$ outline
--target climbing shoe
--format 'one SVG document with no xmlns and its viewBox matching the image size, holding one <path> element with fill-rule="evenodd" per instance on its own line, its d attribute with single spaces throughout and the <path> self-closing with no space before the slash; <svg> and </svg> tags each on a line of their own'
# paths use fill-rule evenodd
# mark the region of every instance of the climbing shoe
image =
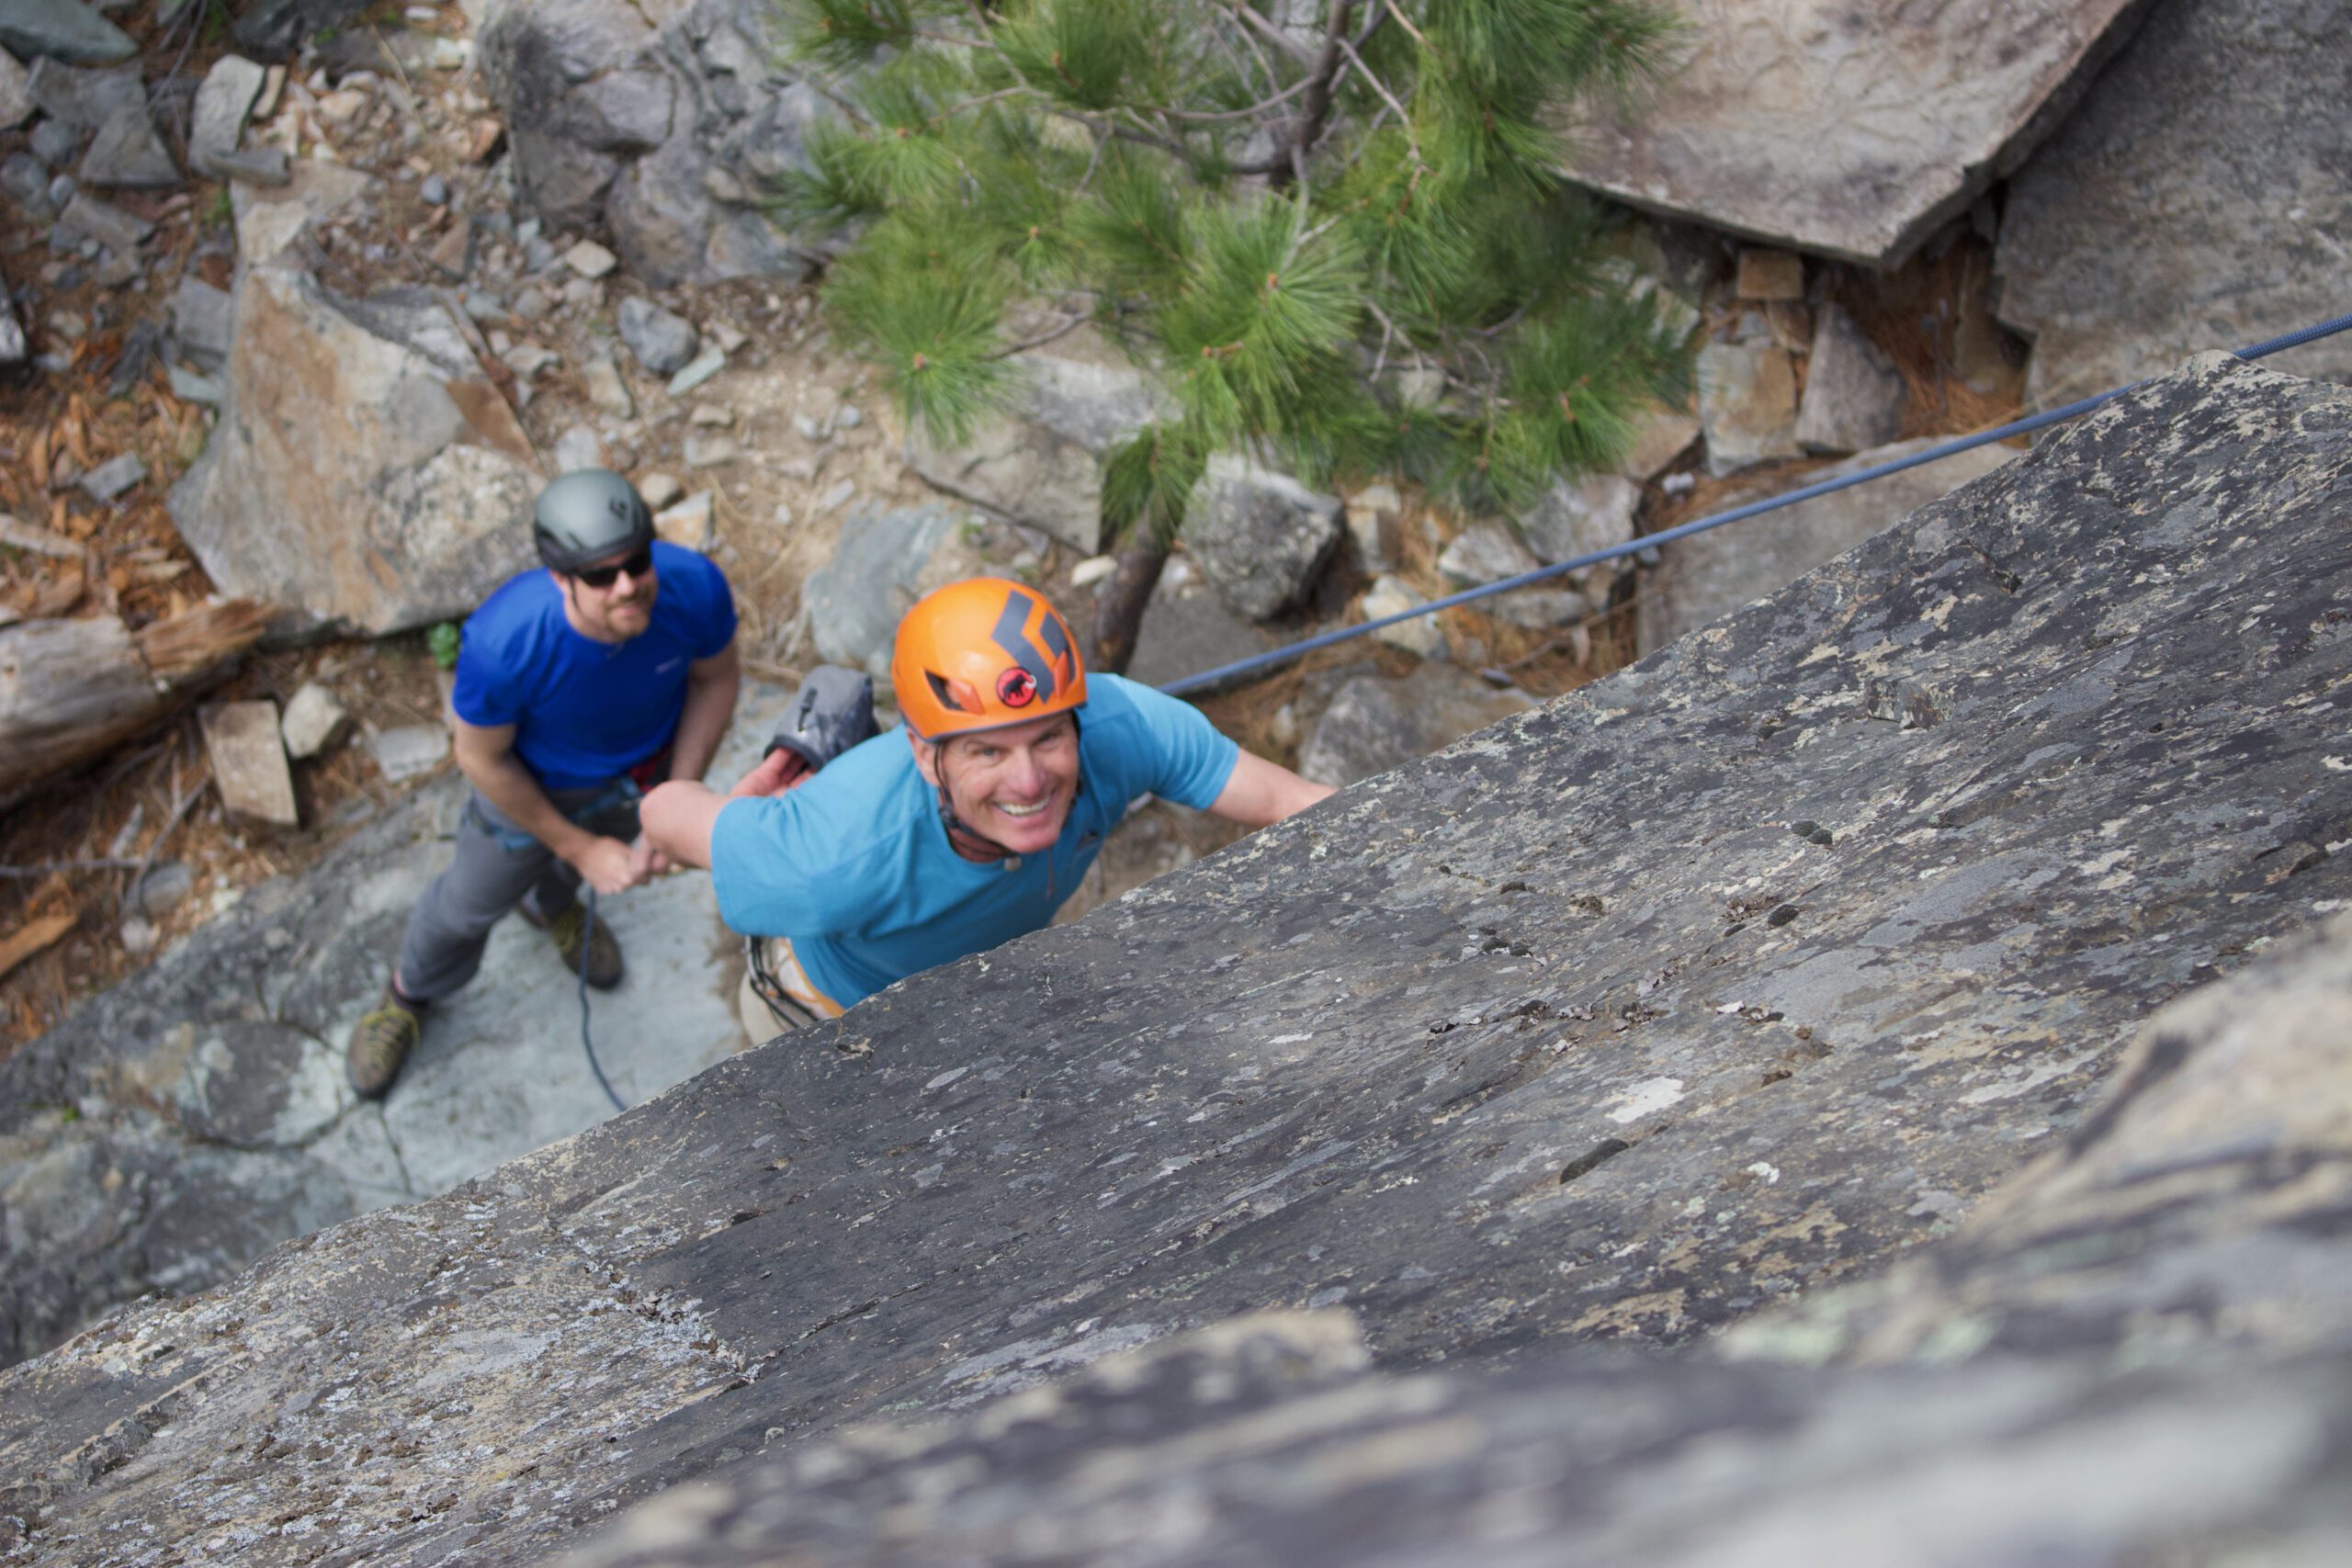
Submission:
<svg viewBox="0 0 2352 1568">
<path fill-rule="evenodd" d="M 360 1018 L 346 1043 L 346 1074 L 353 1089 L 363 1098 L 379 1099 L 389 1091 L 421 1032 L 421 1009 L 388 988 L 379 1006 Z"/>
<path fill-rule="evenodd" d="M 616 940 L 605 921 L 597 919 L 590 933 L 587 905 L 578 900 L 551 919 L 542 919 L 526 904 L 521 907 L 526 919 L 545 929 L 570 973 L 580 976 L 583 942 L 587 948 L 586 984 L 600 990 L 615 987 L 623 976 L 623 958 Z"/>
</svg>

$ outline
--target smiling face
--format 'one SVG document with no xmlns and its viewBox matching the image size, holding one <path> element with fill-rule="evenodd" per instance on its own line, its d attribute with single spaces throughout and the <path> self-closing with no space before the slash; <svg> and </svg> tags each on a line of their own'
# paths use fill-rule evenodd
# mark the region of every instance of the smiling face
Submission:
<svg viewBox="0 0 2352 1568">
<path fill-rule="evenodd" d="M 1080 769 L 1075 717 L 1065 712 L 1023 724 L 950 738 L 937 747 L 909 736 L 920 772 L 934 786 L 944 784 L 954 814 L 973 830 L 1016 854 L 1031 854 L 1048 849 L 1061 834 L 1076 795 Z"/>
<path fill-rule="evenodd" d="M 621 551 L 574 574 L 555 574 L 562 590 L 567 616 L 575 630 L 596 641 L 619 644 L 648 630 L 659 586 L 649 550 Z M 602 586 L 592 580 L 611 573 Z"/>
</svg>

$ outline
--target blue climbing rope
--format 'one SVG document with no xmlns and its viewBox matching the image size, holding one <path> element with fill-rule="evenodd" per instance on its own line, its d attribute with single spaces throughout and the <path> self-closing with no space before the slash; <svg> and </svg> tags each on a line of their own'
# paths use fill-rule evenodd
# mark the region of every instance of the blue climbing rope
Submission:
<svg viewBox="0 0 2352 1568">
<path fill-rule="evenodd" d="M 590 1029 L 590 1004 L 587 977 L 595 926 L 597 896 L 594 888 L 586 889 L 586 905 L 577 989 L 581 1016 L 581 1043 L 593 1074 L 616 1113 L 627 1111 L 628 1107 L 616 1093 L 601 1066 L 594 1048 Z"/>
<path fill-rule="evenodd" d="M 1957 438 L 1905 457 L 1713 514 L 1666 530 L 1446 596 L 1412 608 L 1312 637 L 1166 683 L 1159 689 L 1174 696 L 1224 684 L 1239 675 L 1283 664 L 1315 650 L 1369 634 L 1391 626 L 1628 556 L 2040 429 L 2089 412 L 2147 384 L 2143 380 L 1966 437 Z M 2352 329 L 2351 313 L 2235 351 L 2237 358 L 2253 361 Z"/>
</svg>

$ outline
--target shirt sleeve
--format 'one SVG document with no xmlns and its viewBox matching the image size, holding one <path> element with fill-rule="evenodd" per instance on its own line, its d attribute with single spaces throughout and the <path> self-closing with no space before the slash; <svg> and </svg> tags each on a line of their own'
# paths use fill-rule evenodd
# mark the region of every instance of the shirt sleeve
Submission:
<svg viewBox="0 0 2352 1568">
<path fill-rule="evenodd" d="M 1239 747 L 1191 705 L 1144 685 L 1116 677 L 1103 676 L 1132 706 L 1147 738 L 1148 754 L 1143 774 L 1129 793 L 1145 791 L 1195 809 L 1206 809 L 1228 784 L 1239 756 Z"/>
<path fill-rule="evenodd" d="M 478 728 L 498 728 L 519 723 L 525 713 L 526 692 L 511 666 L 513 661 L 501 657 L 504 650 L 485 628 L 479 629 L 469 621 L 460 645 L 450 699 L 452 711 L 463 721 Z"/>
<path fill-rule="evenodd" d="M 724 571 L 705 558 L 693 558 L 705 575 L 704 592 L 706 610 L 698 619 L 698 629 L 704 634 L 693 655 L 697 660 L 712 658 L 724 650 L 733 639 L 738 627 L 738 615 Z"/>
</svg>

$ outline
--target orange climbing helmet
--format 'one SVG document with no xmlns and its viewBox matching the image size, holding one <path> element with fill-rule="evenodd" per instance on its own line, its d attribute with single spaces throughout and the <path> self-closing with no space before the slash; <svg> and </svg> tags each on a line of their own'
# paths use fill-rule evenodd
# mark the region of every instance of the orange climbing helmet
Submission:
<svg viewBox="0 0 2352 1568">
<path fill-rule="evenodd" d="M 1019 582 L 984 576 L 951 583 L 926 595 L 909 610 L 898 627 L 891 666 L 892 687 L 901 716 L 918 738 L 935 743 L 954 735 L 1000 728 L 1083 707 L 1086 701 L 1085 674 L 1075 641 L 1067 624 L 1043 595 Z"/>
</svg>

